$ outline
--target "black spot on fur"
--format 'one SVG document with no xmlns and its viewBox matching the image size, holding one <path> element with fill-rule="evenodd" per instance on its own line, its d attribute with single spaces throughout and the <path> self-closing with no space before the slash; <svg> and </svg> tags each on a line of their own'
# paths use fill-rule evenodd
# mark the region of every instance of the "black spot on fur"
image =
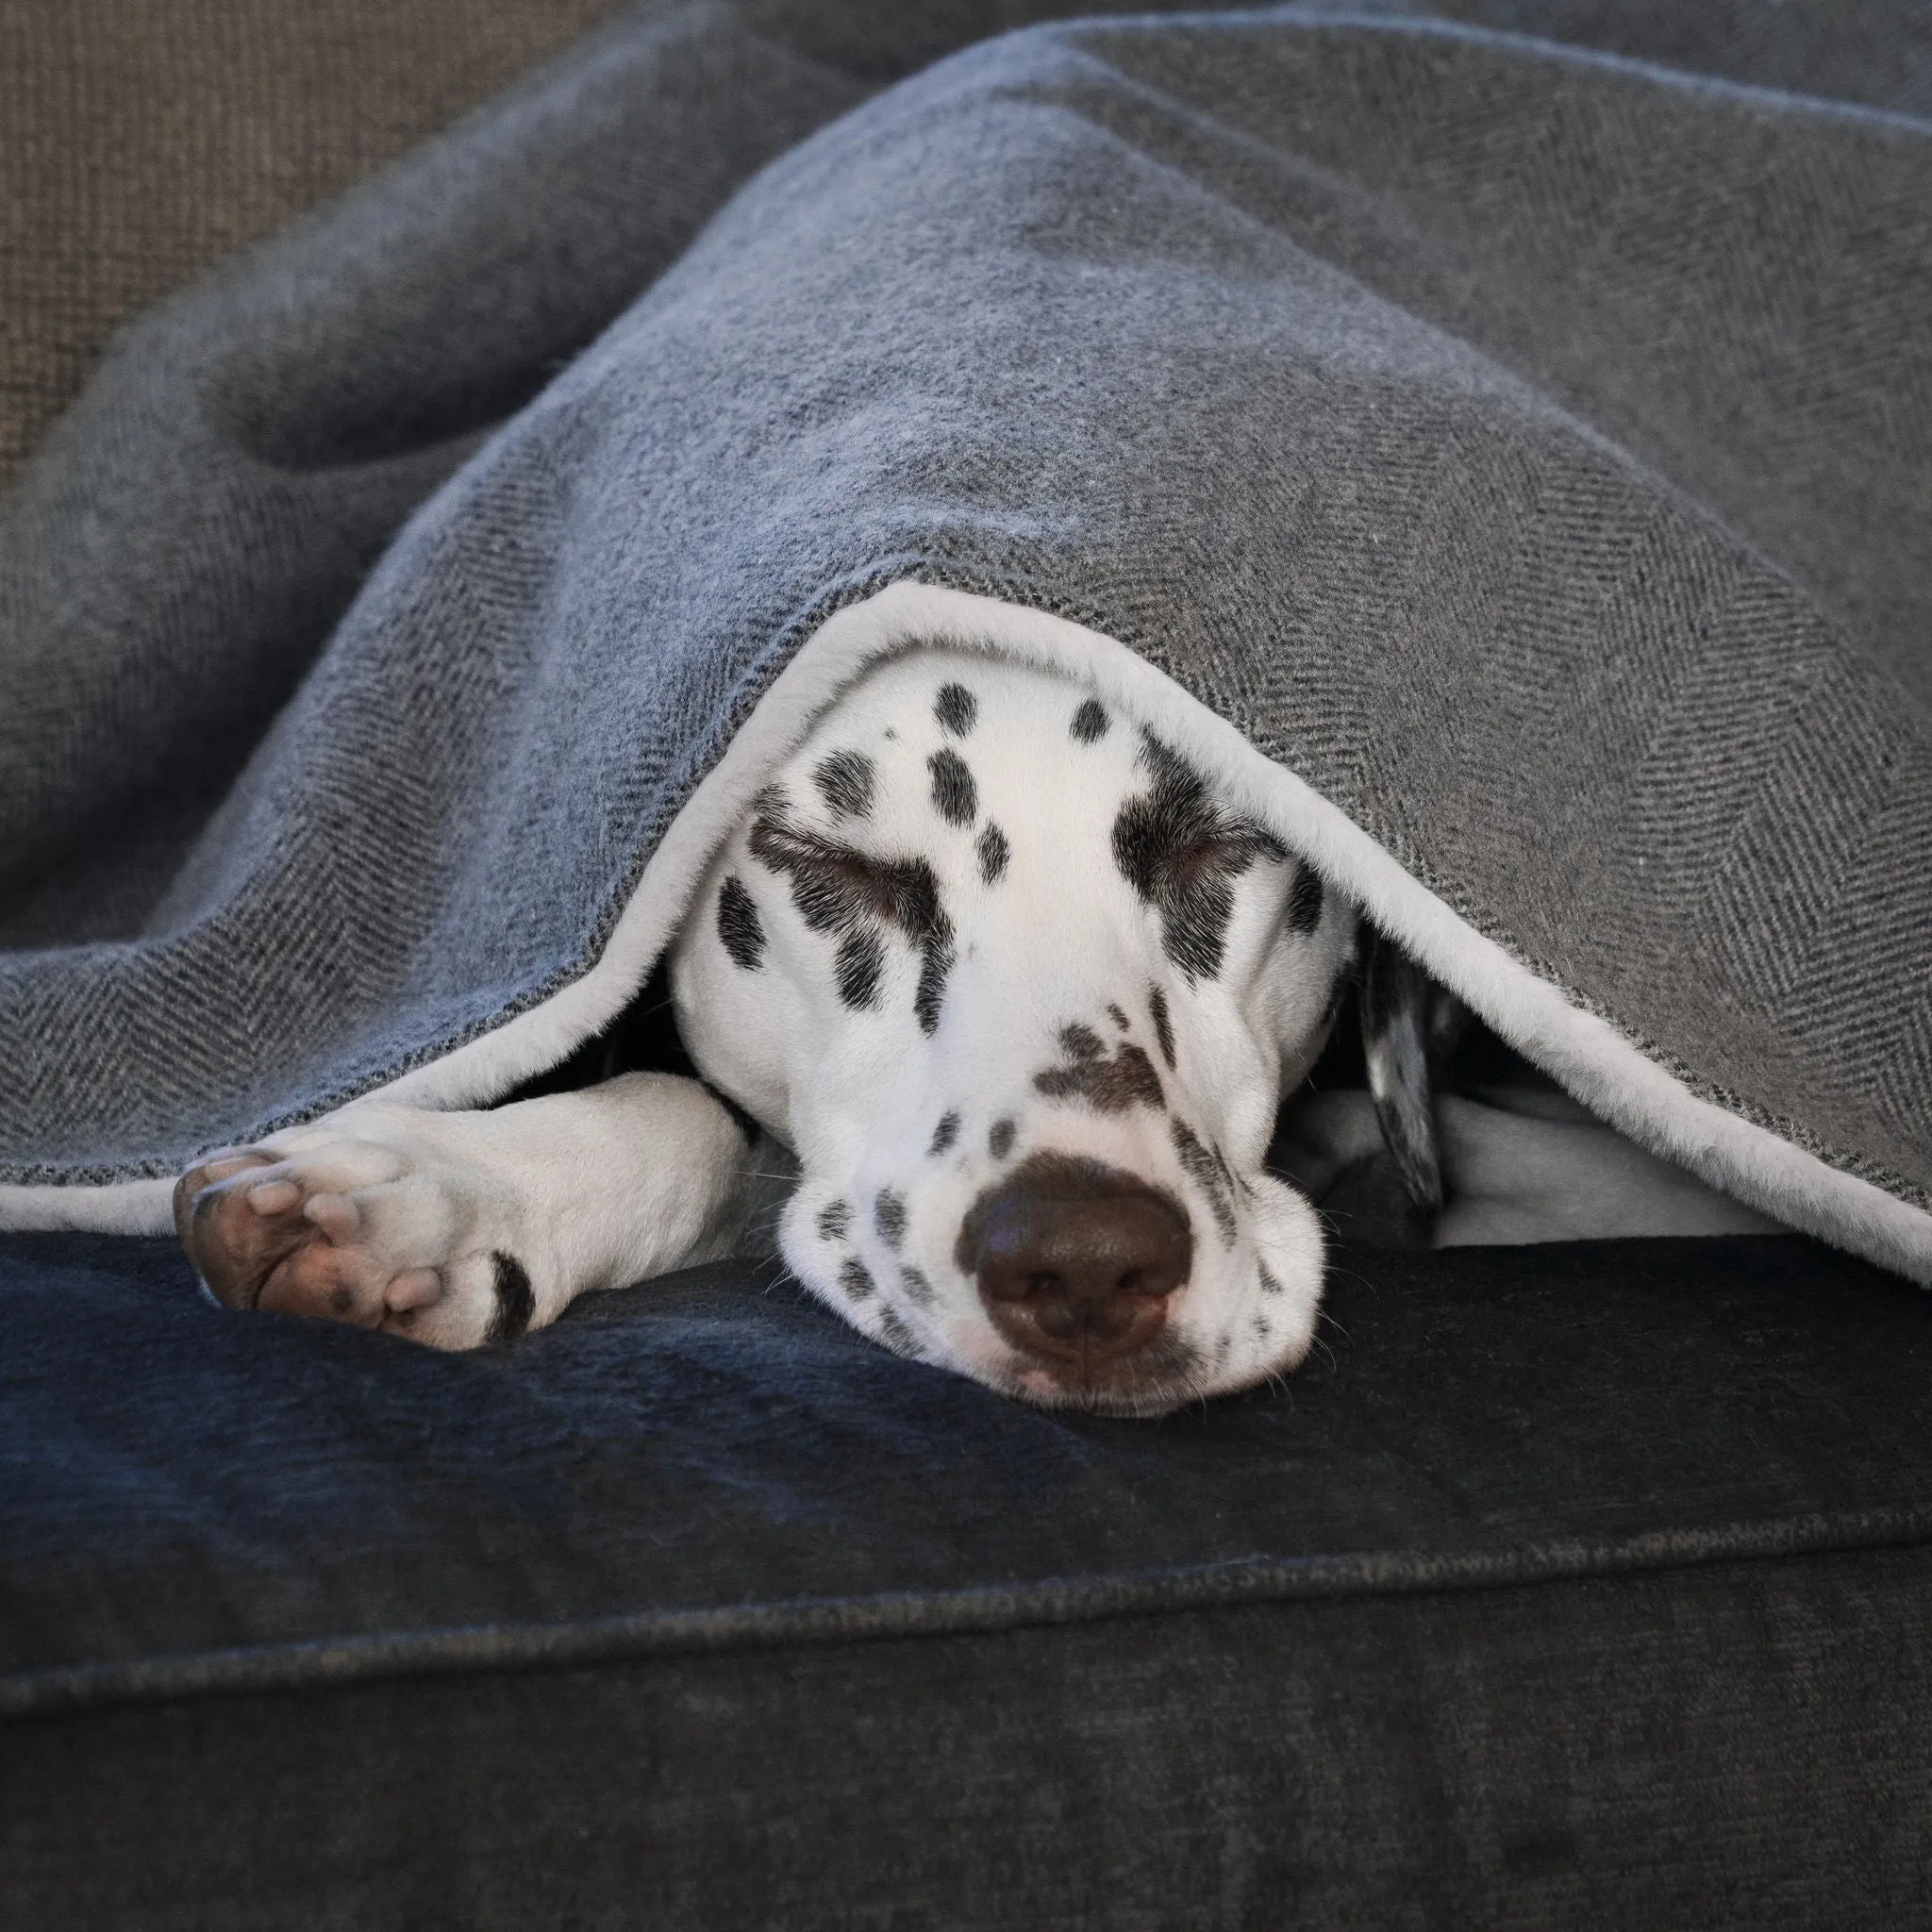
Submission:
<svg viewBox="0 0 1932 1932">
<path fill-rule="evenodd" d="M 494 1251 L 492 1257 L 495 1308 L 484 1340 L 486 1343 L 505 1342 L 518 1339 L 526 1332 L 534 1314 L 534 1293 L 528 1274 L 518 1259 L 503 1251 Z"/>
<path fill-rule="evenodd" d="M 941 1013 L 947 978 L 953 958 L 951 948 L 943 950 L 930 949 L 924 956 L 914 999 L 914 1013 L 922 1031 L 929 1036 L 935 1032 Z"/>
<path fill-rule="evenodd" d="M 1064 1052 L 1073 1059 L 1079 1062 L 1091 1062 L 1103 1058 L 1105 1047 L 1098 1035 L 1083 1024 L 1074 1023 L 1062 1028 L 1059 1038 L 1059 1042 Z"/>
<path fill-rule="evenodd" d="M 838 991 L 842 1003 L 855 1009 L 868 1008 L 876 1004 L 884 961 L 884 948 L 875 931 L 866 929 L 847 934 L 839 946 L 836 962 Z"/>
<path fill-rule="evenodd" d="M 1225 1246 L 1232 1246 L 1237 1233 L 1233 1208 L 1233 1179 L 1223 1156 L 1204 1145 L 1183 1121 L 1176 1117 L 1171 1121 L 1171 1137 L 1183 1169 L 1207 1196 Z"/>
<path fill-rule="evenodd" d="M 957 682 L 950 682 L 940 689 L 934 707 L 935 714 L 942 728 L 953 736 L 963 737 L 973 729 L 976 717 L 976 699 L 971 691 Z"/>
<path fill-rule="evenodd" d="M 936 1157 L 949 1151 L 957 1141 L 961 1123 L 958 1111 L 948 1111 L 938 1123 L 928 1148 L 928 1156 Z"/>
<path fill-rule="evenodd" d="M 874 1291 L 875 1284 L 871 1273 L 857 1256 L 849 1256 L 841 1265 L 839 1277 L 840 1286 L 849 1298 L 855 1301 L 863 1301 Z"/>
<path fill-rule="evenodd" d="M 755 902 L 740 878 L 734 874 L 726 876 L 720 891 L 717 912 L 717 928 L 722 944 L 733 962 L 744 971 L 757 971 L 760 965 L 766 939 Z"/>
<path fill-rule="evenodd" d="M 1257 1313 L 1252 1319 L 1252 1330 L 1257 1340 L 1264 1341 L 1268 1340 L 1272 1332 L 1265 1316 Z"/>
<path fill-rule="evenodd" d="M 1287 917 L 1291 930 L 1301 935 L 1312 934 L 1320 924 L 1324 908 L 1324 893 L 1322 879 L 1312 867 L 1304 862 L 1300 866 L 1289 899 Z"/>
<path fill-rule="evenodd" d="M 1016 1135 L 1016 1124 L 1010 1117 L 998 1120 L 990 1130 L 988 1145 L 991 1156 L 995 1159 L 1004 1159 L 1011 1150 Z"/>
<path fill-rule="evenodd" d="M 1149 1007 L 1158 1046 L 1165 1063 L 1172 1071 L 1175 1066 L 1175 1048 L 1169 1007 L 1164 991 L 1158 985 L 1151 985 L 1149 991 Z"/>
<path fill-rule="evenodd" d="M 1117 816 L 1111 838 L 1117 867 L 1145 903 L 1157 909 L 1161 917 L 1163 951 L 1191 979 L 1213 977 L 1220 971 L 1233 903 L 1232 880 L 1249 869 L 1258 856 L 1284 861 L 1286 849 L 1257 824 L 1224 813 L 1212 798 L 1203 778 L 1187 761 L 1151 734 L 1143 734 L 1142 759 L 1153 778 L 1150 790 L 1126 800 Z"/>
<path fill-rule="evenodd" d="M 1284 1292 L 1282 1285 L 1264 1263 L 1257 1263 L 1259 1288 L 1263 1293 L 1270 1295 L 1279 1295 Z"/>
<path fill-rule="evenodd" d="M 876 1231 L 889 1249 L 896 1252 L 904 1239 L 907 1226 L 907 1208 L 903 1196 L 891 1189 L 883 1189 L 876 1195 L 874 1206 L 874 1224 Z"/>
<path fill-rule="evenodd" d="M 1033 1084 L 1040 1092 L 1053 1098 L 1078 1098 L 1103 1113 L 1122 1112 L 1138 1104 L 1163 1109 L 1165 1097 L 1158 1075 L 1144 1050 L 1130 1042 L 1119 1042 L 1110 1058 L 1100 1039 L 1085 1026 L 1070 1025 L 1061 1031 L 1060 1044 L 1068 1056 L 1068 1063 L 1035 1074 Z"/>
<path fill-rule="evenodd" d="M 1109 726 L 1108 714 L 1096 699 L 1089 698 L 1080 705 L 1074 713 L 1070 727 L 1072 737 L 1078 742 L 1089 744 L 1095 742 L 1106 734 Z"/>
<path fill-rule="evenodd" d="M 1119 1030 L 1124 1032 L 1130 1030 L 1130 1023 L 1124 1009 L 1118 1004 L 1110 1003 L 1106 1009 Z"/>
<path fill-rule="evenodd" d="M 981 876 L 985 883 L 992 884 L 1004 875 L 1009 862 L 1010 847 L 1005 835 L 996 824 L 990 823 L 982 831 L 976 842 Z"/>
<path fill-rule="evenodd" d="M 853 1007 L 869 1006 L 876 999 L 884 958 L 878 927 L 895 927 L 921 952 L 924 961 L 914 1008 L 922 1026 L 928 1034 L 936 1027 L 945 976 L 954 959 L 954 928 L 941 905 L 936 874 L 928 860 L 875 858 L 841 842 L 793 824 L 785 814 L 781 796 L 775 808 L 756 816 L 748 843 L 754 857 L 774 873 L 789 875 L 793 904 L 811 931 L 839 936 L 838 976 L 841 998 Z"/>
<path fill-rule="evenodd" d="M 903 1264 L 900 1271 L 901 1282 L 909 1300 L 917 1307 L 924 1307 L 929 1306 L 935 1298 L 935 1291 L 928 1277 L 917 1267 Z"/>
<path fill-rule="evenodd" d="M 819 1212 L 815 1225 L 820 1238 L 827 1241 L 840 1241 L 844 1240 L 849 1230 L 851 1214 L 849 1204 L 841 1198 L 827 1203 Z"/>
<path fill-rule="evenodd" d="M 869 817 L 874 801 L 875 772 L 873 760 L 856 750 L 841 749 L 826 757 L 813 772 L 813 780 L 828 807 L 838 815 L 860 818 Z"/>
<path fill-rule="evenodd" d="M 917 1340 L 896 1312 L 889 1307 L 882 1307 L 877 1316 L 878 1341 L 895 1356 L 907 1358 L 916 1358 L 921 1353 Z"/>
<path fill-rule="evenodd" d="M 948 823 L 959 826 L 970 825 L 976 814 L 976 786 L 970 770 L 958 754 L 948 747 L 932 755 L 928 760 L 933 806 Z"/>
</svg>

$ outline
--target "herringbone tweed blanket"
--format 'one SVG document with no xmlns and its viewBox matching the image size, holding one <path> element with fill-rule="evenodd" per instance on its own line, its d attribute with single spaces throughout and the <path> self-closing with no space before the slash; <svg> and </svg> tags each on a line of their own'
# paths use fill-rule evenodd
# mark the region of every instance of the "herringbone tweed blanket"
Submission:
<svg viewBox="0 0 1932 1932">
<path fill-rule="evenodd" d="M 1915 7 L 1485 5 L 1453 19 L 1301 8 L 1081 19 L 967 42 L 1054 8 L 747 5 L 648 7 L 126 332 L 15 491 L 0 532 L 0 1208 L 12 1224 L 154 1226 L 188 1157 L 383 1089 L 440 1105 L 488 1099 L 566 1053 L 624 1006 L 661 951 L 713 843 L 813 711 L 873 654 L 935 636 L 1068 666 L 1205 759 L 1504 1034 L 1624 1130 L 1789 1222 L 1932 1281 L 1932 30 Z"/>
</svg>

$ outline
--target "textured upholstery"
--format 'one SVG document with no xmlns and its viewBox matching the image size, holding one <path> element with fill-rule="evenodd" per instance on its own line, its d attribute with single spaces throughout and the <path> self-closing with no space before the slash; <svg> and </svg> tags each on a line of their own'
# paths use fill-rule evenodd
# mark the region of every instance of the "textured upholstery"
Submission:
<svg viewBox="0 0 1932 1932">
<path fill-rule="evenodd" d="M 1344 1257 L 1324 1357 L 1288 1386 L 1151 1424 L 1047 1416 L 878 1352 L 767 1273 L 736 1263 L 581 1304 L 558 1326 L 509 1350 L 449 1358 L 361 1332 L 215 1310 L 166 1248 L 63 1236 L 0 1243 L 0 1867 L 13 1925 L 1276 1925 L 1907 1924 L 1931 1873 L 1932 1698 L 1921 1645 L 1932 1598 L 1932 1308 L 1922 1293 L 1792 1238 Z"/>
<path fill-rule="evenodd" d="M 398 155 L 557 50 L 616 4 L 604 0 L 0 0 L 0 489 L 76 392 L 114 327 L 242 244 L 258 239 Z"/>
</svg>

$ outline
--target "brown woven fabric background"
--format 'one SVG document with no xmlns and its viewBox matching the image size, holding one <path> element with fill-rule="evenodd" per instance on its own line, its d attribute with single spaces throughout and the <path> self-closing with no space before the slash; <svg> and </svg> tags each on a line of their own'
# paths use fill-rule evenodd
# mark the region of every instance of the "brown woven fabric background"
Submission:
<svg viewBox="0 0 1932 1932">
<path fill-rule="evenodd" d="M 330 0 L 325 8 L 309 0 L 0 0 L 0 491 L 81 385 L 115 326 L 236 247 L 259 237 L 397 156 L 615 9 L 616 0 Z"/>
</svg>

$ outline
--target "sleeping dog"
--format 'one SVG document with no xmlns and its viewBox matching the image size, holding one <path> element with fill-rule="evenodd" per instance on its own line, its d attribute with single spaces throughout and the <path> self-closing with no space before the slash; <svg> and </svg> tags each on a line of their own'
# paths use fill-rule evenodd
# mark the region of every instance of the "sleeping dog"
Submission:
<svg viewBox="0 0 1932 1932">
<path fill-rule="evenodd" d="M 203 1281 L 225 1305 L 337 1319 L 457 1349 L 507 1339 L 556 1319 L 575 1296 L 731 1253 L 744 1219 L 755 1125 L 795 1156 L 798 1176 L 778 1226 L 782 1256 L 807 1288 L 883 1346 L 1036 1403 L 1149 1414 L 1291 1371 L 1310 1347 L 1324 1273 L 1324 1225 L 1308 1197 L 1264 1165 L 1283 1095 L 1303 1084 L 1357 979 L 1369 1091 L 1328 1125 L 1326 1146 L 1379 1136 L 1412 1198 L 1433 1211 L 1445 1198 L 1432 1079 L 1463 1013 L 1265 826 L 1236 811 L 1158 734 L 1051 673 L 935 646 L 880 662 L 823 713 L 720 852 L 675 941 L 669 972 L 679 1028 L 701 1079 L 644 1072 L 485 1111 L 439 1113 L 370 1103 L 197 1163 L 175 1189 L 176 1225 Z M 1678 1176 L 1692 1224 L 1763 1224 Z"/>
</svg>

